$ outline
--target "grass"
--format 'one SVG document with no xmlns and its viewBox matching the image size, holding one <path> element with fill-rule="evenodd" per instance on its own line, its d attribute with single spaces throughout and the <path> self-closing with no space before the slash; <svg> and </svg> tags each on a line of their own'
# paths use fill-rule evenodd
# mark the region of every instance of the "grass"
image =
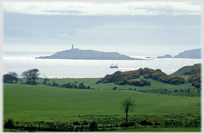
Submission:
<svg viewBox="0 0 204 134">
<path fill-rule="evenodd" d="M 155 114 L 159 115 L 166 114 L 194 113 L 200 111 L 200 107 L 196 105 L 201 102 L 201 97 L 189 97 L 169 96 L 165 95 L 149 94 L 127 90 L 96 90 L 100 88 L 92 89 L 71 89 L 55 87 L 51 87 L 40 84 L 35 86 L 23 84 L 9 84 L 5 83 L 4 86 L 3 100 L 4 102 L 3 108 L 4 121 L 10 118 L 19 121 L 65 121 L 75 121 L 77 120 L 82 121 L 87 118 L 91 119 L 91 116 L 95 117 L 102 115 L 117 115 L 122 117 L 126 116 L 120 108 L 121 102 L 126 98 L 130 97 L 136 100 L 136 107 L 135 111 L 130 113 L 130 115 L 143 114 L 148 114 L 150 115 Z M 60 84 L 69 81 L 77 81 L 78 83 L 83 82 L 87 85 L 90 85 L 91 87 L 98 86 L 104 89 L 110 89 L 109 84 L 93 84 L 98 80 L 94 78 L 95 79 L 72 79 L 56 80 L 56 82 Z M 143 89 L 146 87 L 142 87 Z"/>
<path fill-rule="evenodd" d="M 40 121 L 60 123 L 72 122 L 77 121 L 82 122 L 86 119 L 89 123 L 94 120 L 98 122 L 100 127 L 104 122 L 107 126 L 119 124 L 125 121 L 125 114 L 121 108 L 121 102 L 125 99 L 130 97 L 135 100 L 136 104 L 135 110 L 133 112 L 129 112 L 129 120 L 132 121 L 140 120 L 148 118 L 152 121 L 156 119 L 163 124 L 158 128 L 149 127 L 145 128 L 141 127 L 136 129 L 130 128 L 123 130 L 123 127 L 116 130 L 107 129 L 108 132 L 199 132 L 201 131 L 200 127 L 196 128 L 184 128 L 180 126 L 182 128 L 165 128 L 165 120 L 176 120 L 185 122 L 184 120 L 191 121 L 195 119 L 199 120 L 201 108 L 197 105 L 201 103 L 201 97 L 195 97 L 177 96 L 138 92 L 140 90 L 149 90 L 168 89 L 168 91 L 173 91 L 176 89 L 180 90 L 181 89 L 185 90 L 189 89 L 196 92 L 197 88 L 191 86 L 191 83 L 187 83 L 180 85 L 174 85 L 162 83 L 151 79 L 151 86 L 147 86 L 141 87 L 129 85 L 116 85 L 113 83 L 102 84 L 104 83 L 95 84 L 101 78 L 79 78 L 75 79 L 68 78 L 64 79 L 50 79 L 49 83 L 53 83 L 53 81 L 60 85 L 70 82 L 77 85 L 83 82 L 85 86 L 90 86 L 92 89 L 73 89 L 47 86 L 42 84 L 32 85 L 22 84 L 27 80 L 22 79 L 23 82 L 13 83 L 4 83 L 3 100 L 3 120 L 14 119 L 12 120 L 17 121 L 26 126 L 29 122 L 35 125 L 35 122 Z M 4 129 L 4 132 L 12 132 L 14 129 Z M 44 79 L 38 79 L 41 84 Z M 116 90 L 112 90 L 114 86 L 118 88 Z M 185 79 L 187 80 L 189 76 L 185 75 Z M 142 79 L 144 77 L 140 77 L 138 80 Z"/>
<path fill-rule="evenodd" d="M 201 128 L 140 128 L 136 129 L 130 129 L 120 130 L 120 132 L 201 132 Z M 118 132 L 116 131 L 110 131 L 113 132 Z"/>
<path fill-rule="evenodd" d="M 201 128 L 194 128 L 190 127 L 192 128 L 143 128 L 131 129 L 115 130 L 110 130 L 107 132 L 201 132 Z M 5 129 L 2 131 L 7 132 L 13 132 L 16 130 L 14 129 Z M 43 131 L 36 131 L 39 132 L 45 132 Z M 27 132 L 25 129 L 24 132 Z"/>
<path fill-rule="evenodd" d="M 69 78 L 65 78 L 67 79 L 50 79 L 49 83 L 52 83 L 53 81 L 53 80 L 57 83 L 61 85 L 67 83 L 71 82 L 72 83 L 77 82 L 77 84 L 79 84 L 83 82 L 85 86 L 89 86 L 94 89 L 112 90 L 114 88 L 112 87 L 117 87 L 117 90 L 127 90 L 131 88 L 131 89 L 142 90 L 147 90 L 164 89 L 172 90 L 179 89 L 185 89 L 183 90 L 191 89 L 193 91 L 197 91 L 197 88 L 191 85 L 191 83 L 186 82 L 185 84 L 177 85 L 168 84 L 156 81 L 152 79 L 147 79 L 151 82 L 151 86 L 144 86 L 142 87 L 130 85 L 117 85 L 113 83 L 105 83 L 107 84 L 102 83 L 96 84 L 96 82 L 101 78 L 73 78 L 75 79 Z M 184 78 L 187 80 L 190 76 L 191 75 L 184 75 Z M 140 80 L 144 78 L 142 75 L 140 78 L 134 80 Z M 38 79 L 38 80 L 41 84 L 43 81 L 43 79 Z"/>
<path fill-rule="evenodd" d="M 170 75 L 170 76 L 175 75 L 180 75 L 180 73 L 182 73 L 192 68 L 192 66 L 185 66 L 181 68 L 175 72 L 171 74 Z"/>
<path fill-rule="evenodd" d="M 126 128 L 128 129 L 118 130 L 110 130 L 107 132 L 201 132 L 201 128 L 195 128 L 189 127 L 191 128 L 144 128 L 130 129 Z M 5 129 L 2 131 L 7 132 L 13 132 L 16 130 L 14 129 Z M 39 132 L 44 132 L 42 131 L 36 131 Z M 24 132 L 27 132 L 25 129 Z"/>
</svg>

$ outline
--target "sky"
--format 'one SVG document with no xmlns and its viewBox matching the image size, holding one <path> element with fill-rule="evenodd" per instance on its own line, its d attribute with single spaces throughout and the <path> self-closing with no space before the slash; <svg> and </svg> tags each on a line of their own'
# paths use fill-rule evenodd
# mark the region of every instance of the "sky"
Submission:
<svg viewBox="0 0 204 134">
<path fill-rule="evenodd" d="M 73 43 L 75 48 L 78 48 L 84 50 L 93 50 L 109 52 L 118 52 L 130 56 L 158 56 L 168 54 L 175 55 L 186 50 L 201 48 L 201 19 L 202 3 L 198 2 L 126 2 L 109 2 L 104 2 L 3 2 L 3 51 L 22 51 L 31 52 L 35 51 L 42 52 L 54 52 L 71 49 Z"/>
</svg>

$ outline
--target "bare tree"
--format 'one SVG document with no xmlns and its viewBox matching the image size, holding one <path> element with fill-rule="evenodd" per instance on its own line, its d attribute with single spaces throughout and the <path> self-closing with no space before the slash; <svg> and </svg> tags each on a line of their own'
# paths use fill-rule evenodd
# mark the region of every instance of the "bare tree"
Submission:
<svg viewBox="0 0 204 134">
<path fill-rule="evenodd" d="M 8 72 L 8 74 L 14 77 L 18 78 L 19 75 L 15 72 Z"/>
<path fill-rule="evenodd" d="M 122 111 L 123 109 L 126 114 L 126 122 L 128 122 L 128 113 L 129 111 L 133 111 L 136 104 L 135 105 L 135 100 L 131 100 L 131 98 L 127 99 L 127 97 L 122 103 L 121 101 Z"/>
<path fill-rule="evenodd" d="M 21 75 L 22 77 L 27 79 L 27 83 L 29 84 L 33 83 L 33 84 L 37 83 L 34 81 L 39 77 L 40 73 L 37 73 L 40 71 L 37 69 L 31 69 L 27 71 L 24 71 Z"/>
</svg>

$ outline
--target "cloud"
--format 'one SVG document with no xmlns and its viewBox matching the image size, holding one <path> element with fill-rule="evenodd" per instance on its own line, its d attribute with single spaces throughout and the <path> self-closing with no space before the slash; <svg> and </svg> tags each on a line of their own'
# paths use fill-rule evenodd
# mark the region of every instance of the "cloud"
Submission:
<svg viewBox="0 0 204 134">
<path fill-rule="evenodd" d="M 201 3 L 197 2 L 198 3 L 192 2 L 3 2 L 3 11 L 5 12 L 22 13 L 26 14 L 43 15 L 78 15 L 82 16 L 87 15 L 93 15 L 97 16 L 106 15 L 201 15 Z"/>
</svg>

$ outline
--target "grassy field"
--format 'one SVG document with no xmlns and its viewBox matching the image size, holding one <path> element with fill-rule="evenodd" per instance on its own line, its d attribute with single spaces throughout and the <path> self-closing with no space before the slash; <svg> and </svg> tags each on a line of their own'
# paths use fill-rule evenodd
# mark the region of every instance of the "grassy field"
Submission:
<svg viewBox="0 0 204 134">
<path fill-rule="evenodd" d="M 194 128 L 190 127 L 192 128 L 144 128 L 130 129 L 126 128 L 128 129 L 118 130 L 120 131 L 116 130 L 110 130 L 106 132 L 201 132 L 201 128 Z M 16 130 L 12 129 L 4 129 L 4 132 L 13 132 Z M 27 130 L 23 130 L 25 131 L 21 131 L 24 132 L 28 132 Z M 47 132 L 45 131 L 38 131 L 41 132 Z"/>
<path fill-rule="evenodd" d="M 9 118 L 20 121 L 42 121 L 40 120 L 49 121 L 68 121 L 80 120 L 82 116 L 91 115 L 116 115 L 125 116 L 123 112 L 120 108 L 121 102 L 126 98 L 130 97 L 136 100 L 136 107 L 135 111 L 130 113 L 130 115 L 141 114 L 171 114 L 192 113 L 200 111 L 200 107 L 196 106 L 201 101 L 200 97 L 187 97 L 171 96 L 154 94 L 150 94 L 127 90 L 106 90 L 88 89 L 71 89 L 55 87 L 51 87 L 44 85 L 40 84 L 36 86 L 23 84 L 4 84 L 4 120 Z M 79 79 L 78 82 L 82 80 L 90 84 L 91 79 Z M 104 84 L 103 88 L 109 84 Z"/>
<path fill-rule="evenodd" d="M 174 85 L 166 84 L 150 79 L 151 83 L 151 86 L 147 86 L 141 87 L 129 85 L 116 85 L 113 83 L 102 84 L 104 83 L 95 84 L 100 78 L 76 78 L 74 79 L 51 79 L 48 83 L 52 84 L 54 82 L 60 85 L 67 83 L 72 83 L 78 85 L 83 82 L 85 86 L 90 86 L 92 89 L 77 89 L 63 88 L 59 86 L 54 87 L 42 84 L 43 79 L 38 79 L 39 84 L 33 85 L 24 84 L 26 80 L 23 79 L 17 83 L 4 83 L 3 88 L 3 118 L 4 122 L 10 119 L 20 122 L 21 125 L 26 126 L 30 123 L 35 127 L 38 121 L 49 122 L 54 122 L 55 124 L 72 123 L 76 121 L 82 122 L 85 120 L 89 122 L 95 121 L 99 122 L 100 132 L 105 122 L 105 127 L 109 127 L 104 131 L 119 132 L 192 132 L 200 132 L 200 127 L 196 128 L 194 124 L 192 129 L 180 125 L 181 129 L 174 126 L 169 126 L 169 128 L 165 128 L 165 121 L 171 121 L 171 120 L 185 123 L 187 119 L 189 123 L 195 119 L 199 121 L 201 108 L 200 109 L 201 97 L 196 96 L 192 97 L 183 95 L 184 96 L 175 96 L 174 94 L 166 95 L 168 94 L 144 93 L 138 90 L 150 90 L 167 89 L 174 92 L 175 89 L 181 89 L 195 91 L 195 93 L 198 89 L 194 87 L 189 83 L 187 83 L 180 85 Z M 129 112 L 129 121 L 140 121 L 143 119 L 148 118 L 153 121 L 155 119 L 162 123 L 160 127 L 155 129 L 155 128 L 151 126 L 146 128 L 140 126 L 135 129 L 135 127 L 124 129 L 122 127 L 111 129 L 110 125 L 116 126 L 118 124 L 125 122 L 125 114 L 121 108 L 121 102 L 130 97 L 135 100 L 136 104 L 135 110 L 133 112 Z M 4 129 L 5 133 L 7 131 L 12 132 L 14 129 Z M 113 91 L 113 87 L 117 87 L 117 89 Z M 190 76 L 185 76 L 186 80 Z M 23 129 L 23 131 L 27 131 L 27 129 Z M 84 129 L 84 131 L 90 131 L 85 129 Z M 179 94 L 183 94 L 181 91 Z"/>
<path fill-rule="evenodd" d="M 191 83 L 186 82 L 185 84 L 177 85 L 168 84 L 156 81 L 152 79 L 147 79 L 151 82 L 151 86 L 144 86 L 142 87 L 130 85 L 117 85 L 113 83 L 109 83 L 103 84 L 105 83 L 100 83 L 96 84 L 96 82 L 101 78 L 81 78 L 75 79 L 71 78 L 68 78 L 64 79 L 50 79 L 49 83 L 52 83 L 54 81 L 60 85 L 71 82 L 72 83 L 77 82 L 77 84 L 82 83 L 83 81 L 84 85 L 89 86 L 94 89 L 112 90 L 114 88 L 112 87 L 117 87 L 118 90 L 128 90 L 130 88 L 138 90 L 147 90 L 164 89 L 173 90 L 178 89 L 182 89 L 186 90 L 189 89 L 197 91 L 198 89 L 195 87 L 191 86 Z M 191 75 L 184 75 L 183 77 L 187 80 L 190 76 Z M 38 79 L 38 80 L 41 84 L 43 81 L 43 79 Z M 143 79 L 143 76 L 142 76 L 139 78 L 134 80 L 138 80 Z"/>
</svg>

